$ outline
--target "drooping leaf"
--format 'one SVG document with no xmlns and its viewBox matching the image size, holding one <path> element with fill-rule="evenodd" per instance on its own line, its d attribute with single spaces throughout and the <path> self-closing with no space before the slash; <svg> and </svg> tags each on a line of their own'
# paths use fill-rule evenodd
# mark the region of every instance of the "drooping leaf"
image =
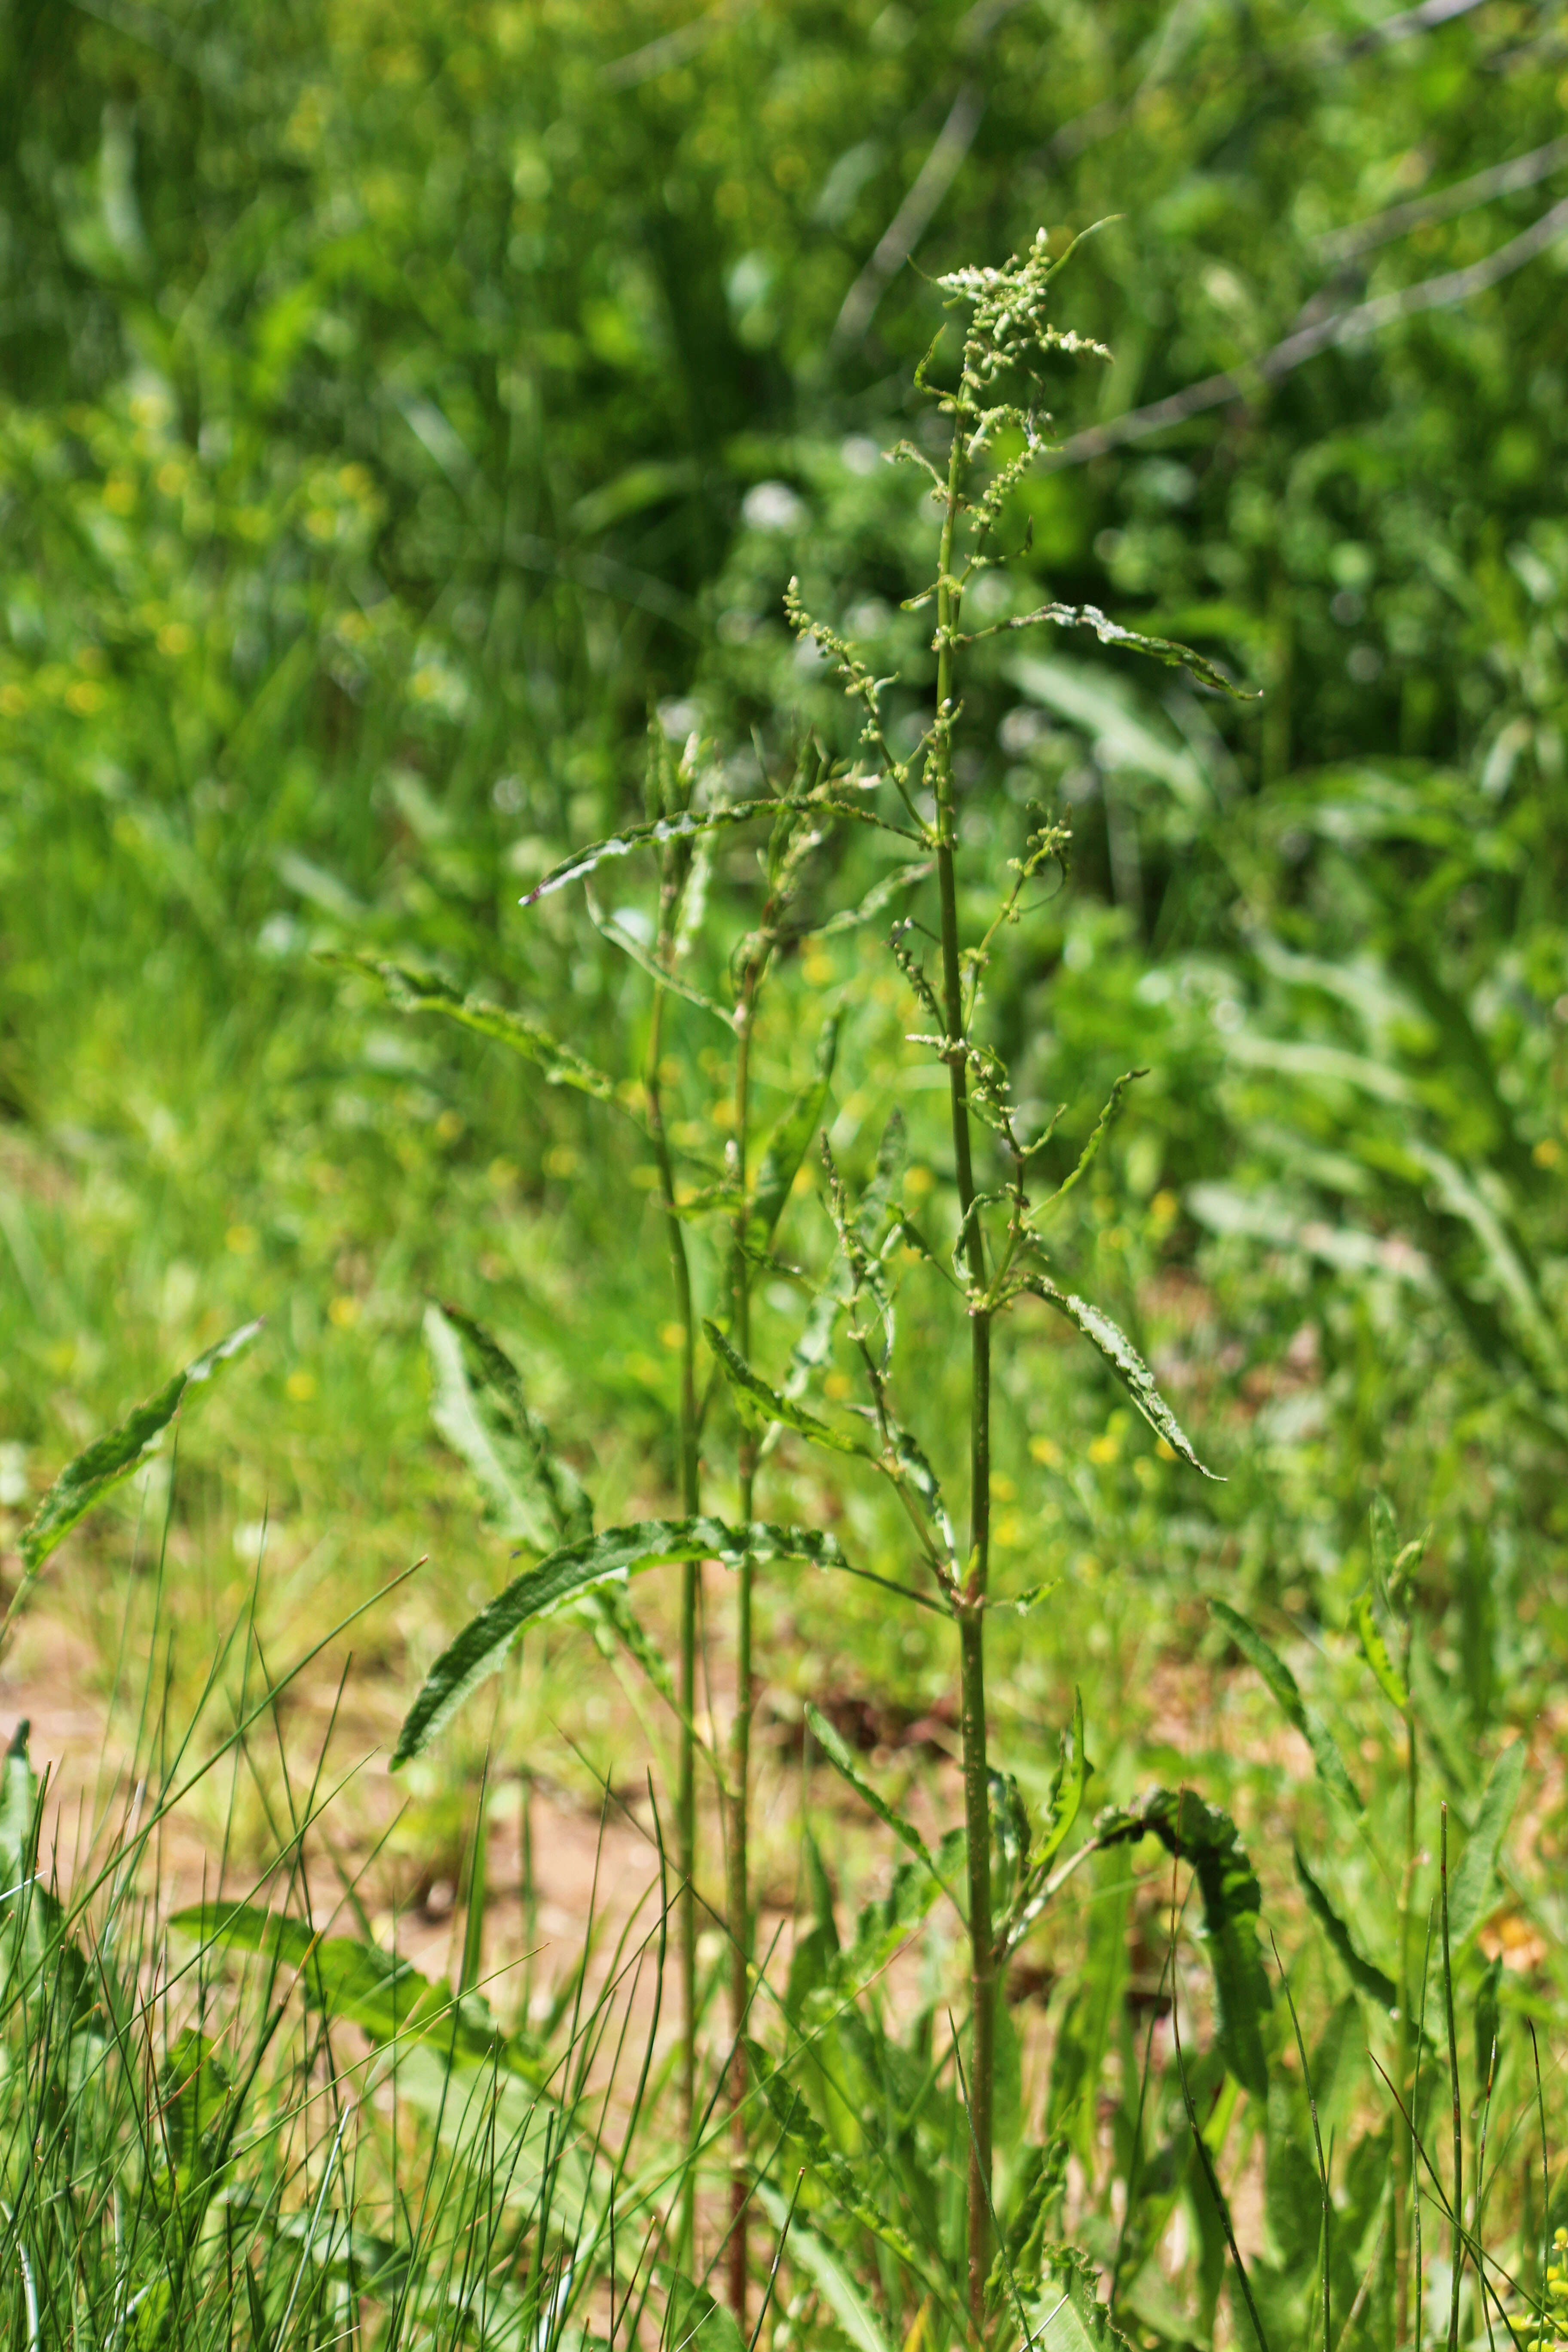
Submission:
<svg viewBox="0 0 1568 2352">
<path fill-rule="evenodd" d="M 510 1047 L 541 1068 L 547 1085 L 569 1087 L 606 1103 L 620 1100 L 613 1079 L 524 1016 L 473 994 L 466 996 L 437 976 L 415 973 L 405 967 L 356 951 L 331 951 L 321 960 L 364 972 L 382 981 L 391 1002 L 402 1012 L 434 1012 Z"/>
<path fill-rule="evenodd" d="M 921 2280 L 929 2276 L 928 2263 L 908 2236 L 879 2204 L 849 2164 L 839 2155 L 802 2096 L 784 2081 L 770 2055 L 754 2042 L 747 2042 L 752 2077 L 781 2131 L 795 2145 L 808 2170 L 827 2192 L 837 2215 L 853 2219 L 877 2237 Z"/>
<path fill-rule="evenodd" d="M 489 1518 L 505 1533 L 542 1551 L 588 1537 L 592 1528 L 592 1504 L 574 1474 L 553 1451 L 548 1428 L 529 1405 L 519 1370 L 489 1333 L 455 1307 L 429 1305 L 424 1319 L 424 1333 L 436 1383 L 431 1412 L 437 1427 L 471 1470 L 486 1496 Z"/>
<path fill-rule="evenodd" d="M 1374 1613 L 1371 1589 L 1363 1586 L 1351 1603 L 1351 1613 L 1366 1663 L 1385 1696 L 1402 1715 L 1409 1715 L 1410 1698 L 1404 1680 L 1393 1661 Z"/>
<path fill-rule="evenodd" d="M 748 1557 L 759 1562 L 797 1559 L 825 1567 L 847 1566 L 836 1538 L 825 1532 L 759 1523 L 736 1528 L 709 1517 L 675 1521 L 648 1521 L 610 1529 L 563 1548 L 512 1581 L 458 1635 L 434 1664 L 402 1728 L 390 1765 L 395 1770 L 417 1755 L 447 1723 L 475 1687 L 497 1669 L 521 1630 L 584 1591 L 661 1562 L 716 1558 L 732 1565 Z"/>
<path fill-rule="evenodd" d="M 1471 1833 L 1451 1884 L 1449 1902 L 1449 1933 L 1452 1950 L 1457 1953 L 1479 1927 L 1489 1906 L 1501 1845 L 1518 1801 L 1526 1754 L 1525 1740 L 1516 1739 L 1497 1757 L 1482 1795 Z"/>
<path fill-rule="evenodd" d="M 1291 1670 L 1272 1646 L 1246 1618 L 1220 1599 L 1211 1599 L 1208 1606 L 1250 1664 L 1255 1667 L 1288 1720 L 1309 1744 L 1321 1777 L 1349 1809 L 1359 1816 L 1364 1810 L 1363 1802 L 1349 1774 L 1331 1731 L 1316 1712 L 1306 1706 Z"/>
<path fill-rule="evenodd" d="M 1204 1476 L 1223 1484 L 1201 1461 L 1157 1388 L 1151 1371 L 1118 1326 L 1103 1311 L 1077 1297 L 1064 1294 L 1047 1277 L 1036 1272 L 1026 1277 L 1024 1287 L 1064 1315 L 1094 1344 L 1122 1382 L 1136 1407 L 1158 1436 Z"/>
<path fill-rule="evenodd" d="M 1060 2243 L 1046 2250 L 1035 2306 L 1028 2314 L 1031 2346 L 1045 2347 L 1045 2352 L 1131 2352 L 1126 2339 L 1112 2321 L 1108 2305 L 1098 2297 L 1099 2275 L 1086 2256 L 1074 2246 Z"/>
<path fill-rule="evenodd" d="M 1094 1834 L 1101 1846 L 1154 1834 L 1173 1855 L 1190 1864 L 1197 1878 L 1203 1907 L 1201 1933 L 1208 1946 L 1216 1994 L 1216 2043 L 1228 2068 L 1245 2088 L 1260 2098 L 1267 2095 L 1268 2062 L 1263 2022 L 1273 2003 L 1254 1924 L 1261 1901 L 1258 1882 L 1229 1816 L 1185 1789 L 1176 1791 L 1156 1788 L 1130 1808 L 1113 1809 L 1097 1818 Z"/>
<path fill-rule="evenodd" d="M 525 908 L 574 882 L 594 873 L 601 865 L 643 849 L 695 840 L 699 835 L 745 824 L 786 805 L 782 800 L 770 798 L 700 812 L 687 811 L 626 828 L 624 832 L 585 846 L 551 870 L 520 902 Z"/>
<path fill-rule="evenodd" d="M 1347 1927 L 1296 1845 L 1293 1850 L 1297 1875 L 1309 1907 L 1356 1988 L 1393 2014 L 1399 2009 L 1399 1994 L 1392 1979 L 1357 1949 Z"/>
<path fill-rule="evenodd" d="M 866 1445 L 829 1425 L 795 1401 L 771 1388 L 739 1355 L 711 1319 L 705 1319 L 701 1328 L 731 1388 L 743 1417 L 754 1426 L 762 1427 L 771 1421 L 779 1422 L 823 1447 L 860 1458 L 873 1458 Z"/>
<path fill-rule="evenodd" d="M 20 1538 L 19 1549 L 27 1574 L 35 1575 L 65 1536 L 89 1510 L 135 1472 L 153 1448 L 189 1390 L 209 1380 L 250 1344 L 263 1327 L 258 1319 L 241 1326 L 174 1377 L 155 1395 L 135 1409 L 118 1427 L 89 1445 L 59 1474 Z"/>
<path fill-rule="evenodd" d="M 746 1239 L 751 1250 L 768 1250 L 800 1165 L 820 1124 L 828 1092 L 837 1048 L 840 1017 L 834 1013 L 824 1025 L 818 1042 L 814 1076 L 795 1098 L 774 1129 L 761 1157 L 747 1218 Z"/>
<path fill-rule="evenodd" d="M 214 1902 L 189 1907 L 174 1915 L 169 1926 L 209 1946 L 256 1955 L 299 1971 L 302 1996 L 309 2006 L 358 2025 L 377 2043 L 425 2039 L 458 2060 L 499 2064 L 533 2079 L 539 2071 L 525 2044 L 501 2034 L 484 2002 L 471 1994 L 457 1997 L 446 1981 L 432 1981 L 404 1958 L 351 1937 L 319 1937 L 303 1920 L 253 1906 Z"/>
<path fill-rule="evenodd" d="M 1053 603 L 997 625 L 1015 631 L 1043 623 L 1067 627 L 1089 627 L 1102 644 L 1137 652 L 1170 667 L 1183 667 L 1202 684 L 1235 701 L 1256 699 L 1258 692 L 1239 687 L 1206 657 L 1177 641 L 1131 630 L 1110 620 L 1100 609 L 1091 604 L 1074 606 Z"/>
<path fill-rule="evenodd" d="M 851 1750 L 835 1728 L 813 1704 L 807 1701 L 805 1711 L 806 1725 L 825 1756 L 873 1813 L 917 1858 L 935 1877 L 936 1870 L 928 1849 L 914 1824 L 890 1805 L 863 1775 Z"/>
</svg>

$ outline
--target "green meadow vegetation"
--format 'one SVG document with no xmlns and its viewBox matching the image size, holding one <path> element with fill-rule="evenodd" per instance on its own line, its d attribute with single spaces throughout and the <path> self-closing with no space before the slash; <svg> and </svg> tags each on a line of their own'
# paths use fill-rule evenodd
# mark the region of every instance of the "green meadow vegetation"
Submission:
<svg viewBox="0 0 1568 2352">
<path fill-rule="evenodd" d="M 1564 1711 L 1568 1429 L 1568 19 L 1533 0 L 1157 0 L 556 5 L 9 3 L 0 18 L 0 2343 L 34 2347 L 495 2347 L 495 2352 L 1158 2352 L 1547 2350 L 1568 2327 Z"/>
</svg>

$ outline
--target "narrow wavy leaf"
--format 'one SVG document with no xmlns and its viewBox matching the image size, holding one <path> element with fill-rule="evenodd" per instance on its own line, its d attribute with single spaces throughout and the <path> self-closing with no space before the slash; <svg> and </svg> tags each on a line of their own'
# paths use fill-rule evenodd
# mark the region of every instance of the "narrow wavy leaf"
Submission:
<svg viewBox="0 0 1568 2352">
<path fill-rule="evenodd" d="M 1101 644 L 1133 651 L 1169 666 L 1182 667 L 1201 683 L 1237 702 L 1259 698 L 1258 692 L 1238 686 L 1211 660 L 1180 642 L 1128 629 L 1091 604 L 1075 606 L 1054 603 L 995 625 L 994 630 L 1016 631 L 1043 624 L 1091 629 Z M 994 634 L 990 629 L 976 635 Z"/>
<path fill-rule="evenodd" d="M 593 1505 L 574 1473 L 554 1452 L 548 1427 L 529 1405 L 519 1369 L 488 1330 L 454 1307 L 429 1305 L 422 1327 L 434 1377 L 431 1419 L 470 1470 L 486 1497 L 487 1517 L 505 1534 L 542 1551 L 584 1539 L 592 1533 Z"/>
<path fill-rule="evenodd" d="M 1399 1995 L 1392 1979 L 1361 1953 L 1352 1941 L 1348 1927 L 1306 1862 L 1298 1845 L 1293 1848 L 1296 1873 L 1309 1908 L 1357 1989 L 1394 2015 L 1399 2008 Z"/>
<path fill-rule="evenodd" d="M 20 1538 L 19 1549 L 28 1577 L 34 1576 L 58 1544 L 89 1510 L 133 1474 L 152 1451 L 191 1389 L 210 1380 L 254 1341 L 263 1326 L 258 1319 L 238 1328 L 169 1381 L 153 1397 L 142 1403 L 116 1428 L 96 1441 L 70 1462 L 56 1479 Z"/>
<path fill-rule="evenodd" d="M 584 1592 L 660 1563 L 715 1557 L 732 1566 L 748 1557 L 759 1563 L 795 1559 L 825 1567 L 847 1567 L 835 1538 L 824 1532 L 761 1523 L 738 1528 L 705 1516 L 677 1521 L 647 1521 L 607 1530 L 561 1549 L 510 1583 L 455 1639 L 435 1663 L 404 1724 L 390 1763 L 395 1771 L 422 1751 L 452 1717 L 475 1688 L 497 1669 L 521 1632 Z"/>
<path fill-rule="evenodd" d="M 1159 1437 L 1201 1475 L 1218 1484 L 1225 1482 L 1203 1464 L 1156 1386 L 1152 1374 L 1118 1326 L 1099 1308 L 1075 1296 L 1064 1295 L 1046 1276 L 1037 1273 L 1026 1276 L 1023 1287 L 1060 1312 L 1094 1344 L 1123 1384 L 1139 1412 Z"/>
<path fill-rule="evenodd" d="M 710 833 L 745 824 L 786 805 L 782 800 L 771 798 L 700 812 L 684 812 L 639 824 L 585 846 L 551 870 L 519 903 L 527 908 L 574 881 L 584 878 L 606 862 L 631 855 L 642 849 L 685 842 Z"/>
</svg>

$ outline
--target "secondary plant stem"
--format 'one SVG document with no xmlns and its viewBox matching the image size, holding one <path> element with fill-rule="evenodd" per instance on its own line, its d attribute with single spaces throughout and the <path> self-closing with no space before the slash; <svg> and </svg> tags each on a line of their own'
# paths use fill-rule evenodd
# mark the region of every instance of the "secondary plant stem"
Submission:
<svg viewBox="0 0 1568 2352">
<path fill-rule="evenodd" d="M 681 1714 L 676 1810 L 678 1940 L 683 2037 L 680 2057 L 680 2091 L 683 2138 L 689 2156 L 696 2121 L 696 2040 L 695 1765 L 696 1633 L 699 1562 L 683 1563 L 678 1692 Z M 695 1517 L 700 1509 L 695 1370 L 695 1328 L 689 1270 L 681 1220 L 677 1210 L 671 1161 L 663 1120 L 659 1075 L 666 990 L 656 988 L 650 1024 L 645 1093 L 659 1182 L 681 1339 L 679 1442 L 683 1515 Z M 683 2176 L 677 2235 L 679 2256 L 687 2260 L 691 2251 L 695 2179 L 689 2161 Z"/>
<path fill-rule="evenodd" d="M 970 1546 L 963 1586 L 955 1600 L 960 1645 L 961 1721 L 965 1809 L 973 2016 L 970 2076 L 971 2151 L 967 2204 L 968 2281 L 972 2320 L 980 2328 L 989 2260 L 993 2124 L 995 1957 L 992 1906 L 984 1611 L 988 1569 L 990 1478 L 990 1314 L 978 1303 L 986 1289 L 984 1240 L 974 1201 L 967 1088 L 964 1016 L 954 865 L 955 812 L 950 730 L 955 717 L 952 637 L 958 625 L 961 593 L 951 576 L 964 467 L 964 437 L 961 421 L 953 432 L 939 562 L 937 710 L 933 751 L 943 995 L 955 1172 L 972 1291 L 971 1487 Z"/>
<path fill-rule="evenodd" d="M 748 2137 L 745 2112 L 747 2073 L 744 2032 L 750 1996 L 751 1939 L 748 1851 L 749 1756 L 752 1691 L 752 1631 L 753 1566 L 750 1555 L 742 1558 L 738 1573 L 735 1696 L 730 1754 L 731 1813 L 727 1856 L 727 1909 L 731 1955 L 731 2207 L 728 2254 L 729 2301 L 742 2334 L 745 2336 L 747 2294 Z M 750 1287 L 746 1244 L 750 1049 L 761 961 L 748 962 L 735 1014 L 737 1040 L 734 1088 L 735 1173 L 739 1194 L 732 1266 L 732 1343 L 742 1359 L 750 1359 Z M 739 1509 L 743 1526 L 753 1518 L 758 1437 L 743 1423 L 739 1442 Z"/>
</svg>

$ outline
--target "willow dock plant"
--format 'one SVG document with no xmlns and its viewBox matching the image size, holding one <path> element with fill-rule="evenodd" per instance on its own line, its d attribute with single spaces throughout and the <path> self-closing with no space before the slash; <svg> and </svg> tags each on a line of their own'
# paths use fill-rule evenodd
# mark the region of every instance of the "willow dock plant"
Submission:
<svg viewBox="0 0 1568 2352">
<path fill-rule="evenodd" d="M 563 1606 L 605 1608 L 599 1632 L 626 1640 L 657 1679 L 662 1669 L 620 1592 L 630 1574 L 667 1561 L 683 1564 L 678 1678 L 661 1677 L 682 1727 L 676 1815 L 687 2156 L 677 2244 L 688 2252 L 699 2119 L 695 1943 L 698 1578 L 706 1559 L 735 1571 L 736 1689 L 727 1758 L 705 1751 L 721 1795 L 726 1844 L 725 1925 L 731 1957 L 729 2084 L 734 2153 L 727 2263 L 731 2309 L 745 2323 L 749 2084 L 776 2098 L 747 2026 L 755 1988 L 747 1858 L 752 1584 L 758 1570 L 790 1560 L 865 1576 L 828 1532 L 755 1517 L 758 1471 L 782 1430 L 863 1462 L 890 1483 L 913 1528 L 926 1589 L 887 1588 L 951 1618 L 957 1639 L 964 1822 L 934 1860 L 870 1790 L 820 1716 L 812 1719 L 823 1749 L 921 1855 L 931 1886 L 952 1893 L 966 1925 L 971 1999 L 967 2063 L 966 2299 L 972 2326 L 983 2325 L 992 2281 L 994 2030 L 998 1974 L 1054 1891 L 1053 1863 L 1075 1821 L 1086 1775 L 1080 1718 L 1064 1741 L 1064 1769 L 1047 1820 L 1031 1826 L 1014 1782 L 992 1771 L 984 1688 L 990 1565 L 992 1351 L 996 1321 L 1023 1298 L 1045 1303 L 1069 1319 L 1106 1360 L 1161 1439 L 1197 1471 L 1204 1468 L 1131 1344 L 1100 1309 L 1058 1286 L 1049 1271 L 1042 1223 L 1094 1160 L 1128 1079 L 1120 1080 L 1075 1169 L 1047 1199 L 1031 1197 L 1034 1169 L 1051 1131 L 1024 1137 L 1004 1061 L 978 1032 L 988 960 L 1023 915 L 1027 889 L 1067 849 L 1065 827 L 1042 824 L 1010 865 L 992 923 L 971 940 L 960 929 L 954 747 L 964 656 L 984 635 L 1037 625 L 1089 626 L 1101 641 L 1185 667 L 1213 690 L 1234 692 L 1225 677 L 1188 648 L 1121 627 L 1094 608 L 1055 604 L 966 631 L 963 599 L 977 574 L 1005 561 L 994 544 L 1014 488 L 1046 446 L 1034 398 L 1046 356 L 1101 349 L 1047 321 L 1047 292 L 1057 270 L 1042 233 L 1026 257 L 937 281 L 968 318 L 956 383 L 939 384 L 940 334 L 916 379 L 952 425 L 945 470 L 907 440 L 886 454 L 926 471 L 939 519 L 936 575 L 908 604 L 934 612 L 935 707 L 913 752 L 897 756 L 879 716 L 884 688 L 847 637 L 806 612 L 791 583 L 791 621 L 836 670 L 864 719 L 857 756 L 838 762 L 807 741 L 788 781 L 736 799 L 694 750 L 678 763 L 655 736 L 645 822 L 576 853 L 543 878 L 524 905 L 582 883 L 595 927 L 644 970 L 652 990 L 640 1084 L 614 1080 L 522 1017 L 386 966 L 377 967 L 405 1007 L 441 1011 L 514 1046 L 540 1065 L 547 1082 L 578 1087 L 634 1121 L 652 1146 L 681 1333 L 679 1450 L 682 1517 L 574 1534 L 515 1579 L 437 1660 L 403 1730 L 395 1764 L 422 1750 L 529 1623 Z M 899 1209 L 902 1127 L 895 1111 L 871 1182 L 854 1202 L 822 1136 L 826 1199 L 837 1245 L 780 1387 L 752 1362 L 751 1290 L 757 1267 L 800 1278 L 773 1255 L 775 1228 L 826 1105 L 837 1030 L 824 1028 L 814 1074 L 763 1143 L 752 1137 L 752 1057 L 762 990 L 780 950 L 808 931 L 867 921 L 935 877 L 937 962 L 928 977 L 915 943 L 931 929 L 910 919 L 895 923 L 889 945 L 925 1024 L 913 1038 L 946 1067 L 959 1216 L 949 1277 L 970 1335 L 968 1528 L 959 1536 L 923 1445 L 896 1413 L 891 1381 L 894 1258 L 910 1250 L 943 1272 L 940 1252 Z M 662 1110 L 668 1010 L 675 1002 L 729 1032 L 732 1129 L 723 1164 L 680 1171 Z M 716 919 L 707 880 L 719 836 L 767 821 L 761 906 L 729 951 L 728 1003 L 696 985 L 689 950 Z M 816 849 L 844 822 L 877 827 L 904 844 L 900 866 L 858 907 L 798 913 Z M 1090 1848 L 1152 1832 L 1199 1865 L 1212 1926 L 1226 1924 L 1219 1852 L 1235 1835 L 1224 1817 L 1163 1794 L 1135 1813 L 1102 1821 Z M 655 862 L 659 909 L 651 946 L 604 911 L 593 893 L 599 867 L 631 856 Z M 802 1402 L 843 1320 L 868 1392 L 850 1432 Z M 726 1382 L 736 1404 L 732 1520 L 703 1513 L 712 1397 Z M 549 1451 L 527 1408 L 471 1356 L 474 1410 L 523 1429 L 537 1464 Z M 710 1255 L 703 1375 L 689 1230 L 705 1224 L 719 1244 Z M 1247 1999 L 1232 2001 L 1232 2040 L 1268 2000 L 1248 1943 Z M 1238 2071 L 1260 2083 L 1260 2052 Z"/>
</svg>

